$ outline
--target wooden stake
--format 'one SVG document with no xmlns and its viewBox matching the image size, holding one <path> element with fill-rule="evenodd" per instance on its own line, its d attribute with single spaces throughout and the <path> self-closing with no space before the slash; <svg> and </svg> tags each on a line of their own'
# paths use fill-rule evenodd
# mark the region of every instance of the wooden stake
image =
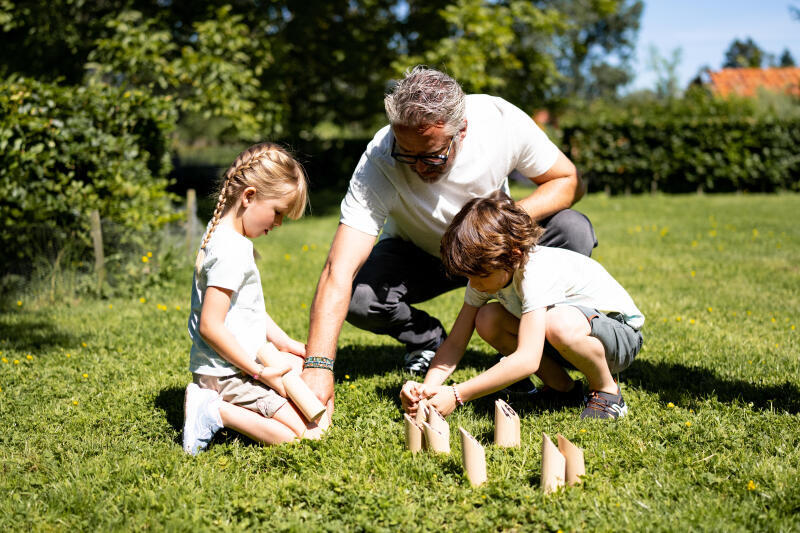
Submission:
<svg viewBox="0 0 800 533">
<path fill-rule="evenodd" d="M 460 426 L 459 430 L 461 438 L 463 462 L 466 474 L 472 486 L 479 486 L 487 481 L 486 463 L 484 447 L 469 433 Z"/>
<path fill-rule="evenodd" d="M 494 440 L 496 445 L 503 447 L 520 447 L 520 419 L 516 412 L 503 400 L 497 399 L 495 403 L 495 423 Z"/>
<path fill-rule="evenodd" d="M 422 423 L 427 421 L 428 411 L 427 404 L 426 400 L 420 400 L 418 403 L 418 408 L 416 413 L 415 420 L 418 425 L 422 425 Z"/>
<path fill-rule="evenodd" d="M 565 458 L 566 463 L 565 470 L 565 478 L 568 485 L 571 486 L 582 483 L 581 476 L 585 475 L 585 471 L 584 454 L 582 449 L 576 446 L 560 434 L 557 434 L 558 448 L 560 452 Z"/>
<path fill-rule="evenodd" d="M 291 371 L 284 375 L 282 380 L 288 396 L 292 401 L 302 412 L 307 419 L 312 422 L 317 420 L 326 412 L 326 408 L 303 380 L 297 372 Z"/>
<path fill-rule="evenodd" d="M 435 429 L 443 434 L 449 438 L 450 432 L 449 425 L 446 420 L 438 411 L 435 407 L 431 406 L 427 406 L 428 412 L 427 422 Z"/>
<path fill-rule="evenodd" d="M 566 460 L 546 434 L 542 432 L 542 463 L 541 486 L 542 490 L 547 494 L 555 491 L 560 487 L 564 486 L 565 478 Z"/>
<path fill-rule="evenodd" d="M 413 453 L 416 453 L 423 449 L 423 430 L 409 415 L 404 413 L 405 438 L 406 442 L 406 448 Z"/>
<path fill-rule="evenodd" d="M 102 289 L 106 273 L 105 269 L 101 222 L 99 213 L 97 209 L 90 211 L 90 218 L 91 228 L 90 232 L 93 245 L 95 260 L 95 270 L 97 277 L 97 289 L 99 293 Z"/>
</svg>

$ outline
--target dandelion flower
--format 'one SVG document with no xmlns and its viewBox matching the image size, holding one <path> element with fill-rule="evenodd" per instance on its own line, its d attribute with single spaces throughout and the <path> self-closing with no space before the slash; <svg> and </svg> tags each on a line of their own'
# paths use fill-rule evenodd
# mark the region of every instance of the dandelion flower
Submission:
<svg viewBox="0 0 800 533">
<path fill-rule="evenodd" d="M 309 251 L 309 246 L 306 244 L 305 243 L 302 247 L 302 251 L 305 252 Z"/>
<path fill-rule="evenodd" d="M 287 254 L 284 255 L 284 259 L 286 260 L 290 260 L 291 259 L 291 255 L 287 253 Z"/>
<path fill-rule="evenodd" d="M 796 325 L 791 325 L 790 329 L 793 331 L 796 329 L 795 326 Z"/>
<path fill-rule="evenodd" d="M 144 297 L 140 297 L 139 299 L 140 303 L 146 303 L 146 298 Z"/>
<path fill-rule="evenodd" d="M 81 344 L 83 348 L 86 348 L 88 346 L 87 343 L 83 342 Z"/>
<path fill-rule="evenodd" d="M 676 321 L 680 322 L 682 319 L 682 317 L 681 316 L 677 316 L 676 319 Z"/>
<path fill-rule="evenodd" d="M 301 307 L 302 309 L 306 309 L 307 308 L 307 304 L 303 303 L 302 302 Z"/>
<path fill-rule="evenodd" d="M 747 485 L 747 489 L 748 491 L 752 491 L 756 489 L 756 485 L 753 480 L 749 480 L 749 481 Z"/>
<path fill-rule="evenodd" d="M 13 362 L 13 364 L 18 365 L 20 364 L 19 361 L 20 360 L 15 359 Z"/>
<path fill-rule="evenodd" d="M 181 310 L 181 306 L 179 305 L 175 305 L 175 309 L 179 311 Z"/>
<path fill-rule="evenodd" d="M 697 247 L 699 243 L 698 242 L 697 240 L 693 240 L 691 243 L 692 248 L 693 247 Z"/>
<path fill-rule="evenodd" d="M 690 277 L 695 277 L 696 275 L 696 271 L 692 270 L 690 274 L 692 276 Z"/>
<path fill-rule="evenodd" d="M 752 231 L 752 234 L 753 238 L 757 238 L 759 234 L 758 230 L 754 228 Z"/>
<path fill-rule="evenodd" d="M 775 323 L 776 322 L 776 318 L 774 317 L 772 317 L 771 320 L 772 323 Z"/>
<path fill-rule="evenodd" d="M 33 360 L 33 356 L 31 354 L 27 354 L 26 357 L 29 360 Z"/>
<path fill-rule="evenodd" d="M 691 427 L 692 423 L 691 421 L 687 421 L 686 424 L 687 427 Z"/>
<path fill-rule="evenodd" d="M 141 259 L 142 262 L 145 263 L 149 262 L 149 258 L 145 255 L 146 256 L 142 256 Z"/>
<path fill-rule="evenodd" d="M 78 405 L 78 401 L 73 401 L 73 403 L 72 401 L 73 405 L 77 406 Z"/>
<path fill-rule="evenodd" d="M 152 252 L 148 251 L 146 255 L 148 258 L 152 258 L 153 255 Z"/>
<path fill-rule="evenodd" d="M 691 324 L 695 324 L 695 320 L 694 319 L 690 319 L 689 322 Z"/>
<path fill-rule="evenodd" d="M 357 387 L 353 384 L 351 384 L 350 387 L 350 389 L 354 389 Z"/>
<path fill-rule="evenodd" d="M 709 312 L 713 312 L 713 308 L 712 307 L 708 307 L 707 310 Z"/>
<path fill-rule="evenodd" d="M 18 307 L 23 305 L 23 304 L 22 300 L 18 300 L 17 303 L 17 305 Z"/>
<path fill-rule="evenodd" d="M 349 380 L 350 378 L 349 374 L 346 374 L 345 377 L 346 380 Z"/>
<path fill-rule="evenodd" d="M 583 429 L 580 429 L 580 433 L 586 433 L 587 430 L 585 428 L 581 428 Z"/>
<path fill-rule="evenodd" d="M 668 408 L 674 408 L 675 406 L 675 404 L 673 402 L 669 402 L 667 405 Z"/>
<path fill-rule="evenodd" d="M 112 309 L 113 308 L 113 304 L 108 304 L 108 309 Z"/>
<path fill-rule="evenodd" d="M 66 353 L 65 355 L 68 359 L 69 357 L 70 359 L 71 355 L 70 353 Z"/>
<path fill-rule="evenodd" d="M 89 373 L 83 373 L 82 376 L 83 378 L 87 378 L 89 377 L 88 374 Z"/>
<path fill-rule="evenodd" d="M 752 314 L 753 313 L 749 310 L 746 311 L 747 316 L 751 316 Z"/>
<path fill-rule="evenodd" d="M 1 359 L 3 363 L 8 363 L 8 359 L 4 357 Z"/>
</svg>

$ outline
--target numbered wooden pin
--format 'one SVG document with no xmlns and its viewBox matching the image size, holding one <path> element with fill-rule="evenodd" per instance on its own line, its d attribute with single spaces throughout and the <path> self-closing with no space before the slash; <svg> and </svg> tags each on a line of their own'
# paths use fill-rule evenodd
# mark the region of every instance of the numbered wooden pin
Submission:
<svg viewBox="0 0 800 533">
<path fill-rule="evenodd" d="M 449 454 L 450 450 L 449 435 L 446 435 L 434 428 L 427 422 L 423 422 L 424 431 L 427 448 L 432 451 L 438 453 L 444 453 Z"/>
<path fill-rule="evenodd" d="M 487 476 L 485 454 L 484 448 L 471 434 L 461 427 L 459 427 L 461 439 L 463 464 L 468 478 L 472 486 L 479 486 L 487 481 Z"/>
<path fill-rule="evenodd" d="M 566 482 L 569 486 L 573 486 L 582 482 L 581 476 L 585 475 L 585 471 L 584 454 L 582 449 L 576 446 L 560 434 L 557 434 L 558 448 L 560 452 L 565 458 L 565 478 Z"/>
<path fill-rule="evenodd" d="M 436 408 L 432 406 L 428 406 L 428 411 L 427 422 L 435 429 L 443 434 L 449 438 L 450 434 L 450 430 L 449 425 L 445 418 L 440 414 Z"/>
<path fill-rule="evenodd" d="M 520 447 L 520 419 L 516 412 L 503 400 L 497 399 L 495 403 L 495 420 L 494 441 L 496 445 L 503 447 Z"/>
<path fill-rule="evenodd" d="M 545 433 L 542 433 L 542 453 L 541 488 L 547 494 L 556 491 L 560 487 L 564 486 L 565 480 L 565 476 L 566 462 L 565 458 Z"/>
</svg>

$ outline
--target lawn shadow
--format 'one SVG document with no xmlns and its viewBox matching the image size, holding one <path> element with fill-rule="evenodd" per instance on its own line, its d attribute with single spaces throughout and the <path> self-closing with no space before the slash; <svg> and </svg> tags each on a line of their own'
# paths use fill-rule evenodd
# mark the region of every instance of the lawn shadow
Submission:
<svg viewBox="0 0 800 533">
<path fill-rule="evenodd" d="M 759 385 L 740 380 L 722 378 L 709 369 L 698 366 L 692 367 L 681 364 L 649 361 L 638 358 L 623 374 L 623 380 L 631 385 L 656 393 L 665 402 L 676 402 L 699 400 L 715 396 L 718 401 L 726 403 L 741 402 L 745 404 L 752 404 L 753 409 L 782 411 L 792 414 L 800 413 L 800 389 L 794 384 L 787 381 L 778 385 Z"/>
<path fill-rule="evenodd" d="M 170 387 L 160 391 L 155 399 L 155 407 L 163 411 L 167 421 L 178 434 L 174 441 L 180 444 L 182 443 L 182 432 L 184 419 L 183 406 L 185 388 L 174 387 Z"/>
<path fill-rule="evenodd" d="M 404 349 L 400 346 L 374 345 L 370 346 L 356 345 L 345 345 L 337 350 L 335 366 L 335 373 L 337 380 L 348 374 L 351 379 L 356 379 L 361 376 L 370 376 L 400 369 L 403 361 Z"/>
<path fill-rule="evenodd" d="M 56 327 L 53 322 L 31 318 L 23 318 L 18 323 L 12 324 L 0 322 L 0 338 L 7 342 L 7 347 L 23 351 L 35 351 L 52 348 L 71 348 L 79 344 L 77 337 L 67 331 Z"/>
</svg>

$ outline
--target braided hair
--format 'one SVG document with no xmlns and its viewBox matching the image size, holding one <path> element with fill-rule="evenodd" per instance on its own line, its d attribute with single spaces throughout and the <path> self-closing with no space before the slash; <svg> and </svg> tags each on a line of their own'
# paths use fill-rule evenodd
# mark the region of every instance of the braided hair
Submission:
<svg viewBox="0 0 800 533">
<path fill-rule="evenodd" d="M 196 260 L 195 269 L 198 274 L 205 259 L 205 248 L 224 214 L 239 201 L 241 195 L 246 188 L 255 187 L 257 197 L 278 198 L 290 195 L 294 198 L 286 215 L 292 219 L 301 218 L 307 203 L 307 181 L 304 169 L 285 149 L 275 143 L 265 142 L 251 146 L 238 155 L 236 159 L 223 175 L 215 209 L 212 218 L 210 226 L 203 239 Z"/>
</svg>

